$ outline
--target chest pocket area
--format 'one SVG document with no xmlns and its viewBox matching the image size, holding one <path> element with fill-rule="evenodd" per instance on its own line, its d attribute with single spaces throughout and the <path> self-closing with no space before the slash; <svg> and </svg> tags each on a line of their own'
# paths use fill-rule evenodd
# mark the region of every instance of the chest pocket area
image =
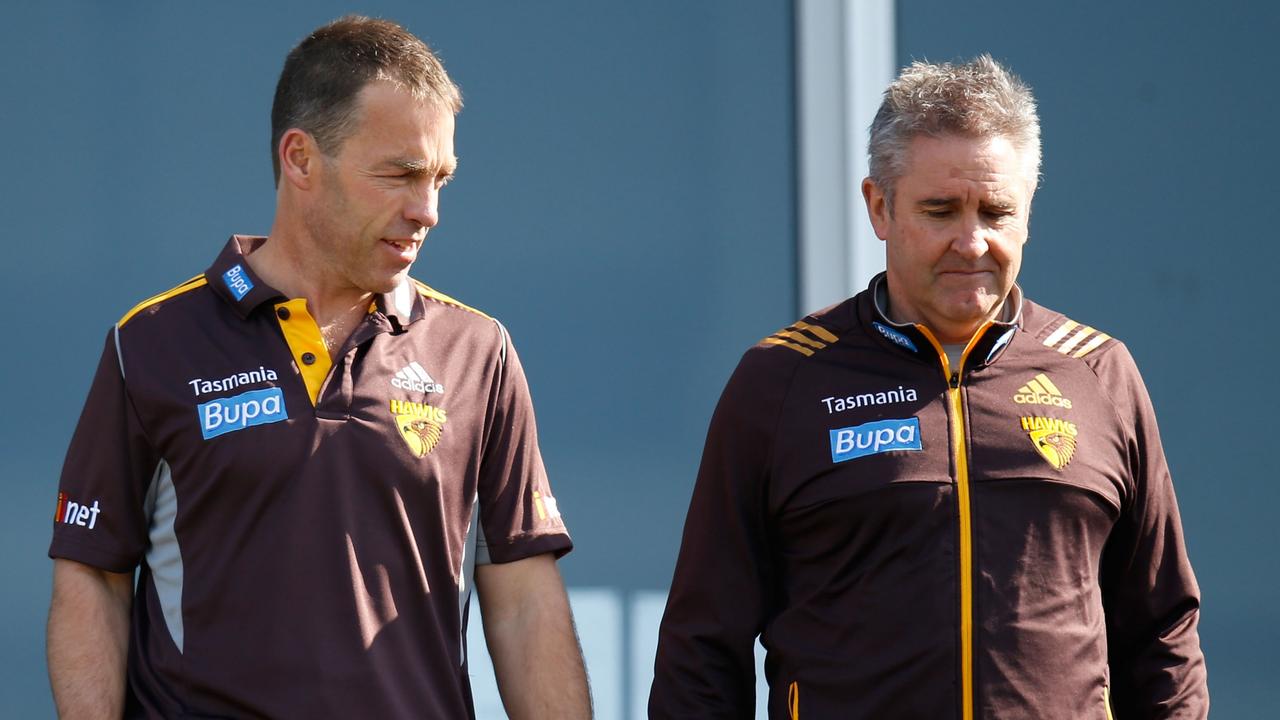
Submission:
<svg viewBox="0 0 1280 720">
<path fill-rule="evenodd" d="M 1103 426 L 1063 413 L 1040 410 L 1000 416 L 986 415 L 970 418 L 970 478 L 974 484 L 1027 481 L 1048 483 L 1080 491 L 1115 513 L 1119 513 L 1126 491 L 1127 461 L 1122 439 L 1111 435 L 1111 425 Z"/>
<path fill-rule="evenodd" d="M 827 534 L 822 528 L 853 528 L 879 524 L 898 514 L 915 518 L 937 506 L 939 494 L 949 492 L 954 483 L 947 418 L 944 413 L 928 411 L 888 418 L 881 415 L 831 416 L 824 423 L 777 447 L 777 457 L 770 485 L 770 515 L 778 521 L 785 536 L 799 539 L 813 532 Z"/>
</svg>

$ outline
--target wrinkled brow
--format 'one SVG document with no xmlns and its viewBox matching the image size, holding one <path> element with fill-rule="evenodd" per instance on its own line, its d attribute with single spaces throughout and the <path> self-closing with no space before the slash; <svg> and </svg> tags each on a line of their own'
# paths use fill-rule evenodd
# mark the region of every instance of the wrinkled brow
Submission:
<svg viewBox="0 0 1280 720">
<path fill-rule="evenodd" d="M 960 197 L 936 197 L 934 198 L 928 198 L 918 201 L 917 205 L 924 207 L 947 207 L 960 201 Z"/>
<path fill-rule="evenodd" d="M 411 174 L 426 176 L 433 176 L 439 174 L 451 175 L 457 168 L 457 159 L 453 157 L 450 161 L 443 163 L 438 163 L 417 159 L 395 159 L 388 161 L 388 164 Z"/>
<path fill-rule="evenodd" d="M 951 197 L 940 197 L 926 198 L 918 201 L 917 206 L 927 209 L 939 209 L 949 207 L 962 202 L 961 198 L 957 196 Z M 1016 210 L 1017 203 L 1010 199 L 1001 197 L 980 200 L 980 207 L 1008 211 Z"/>
</svg>

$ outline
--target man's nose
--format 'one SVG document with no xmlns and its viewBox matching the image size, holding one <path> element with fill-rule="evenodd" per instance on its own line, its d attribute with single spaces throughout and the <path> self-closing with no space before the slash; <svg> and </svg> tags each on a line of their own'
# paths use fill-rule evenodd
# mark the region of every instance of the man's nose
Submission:
<svg viewBox="0 0 1280 720">
<path fill-rule="evenodd" d="M 975 218 L 966 218 L 957 229 L 956 235 L 952 243 L 952 250 L 957 254 L 968 259 L 978 259 L 987 253 L 989 245 L 987 234 L 990 230 L 979 219 Z"/>
<path fill-rule="evenodd" d="M 425 228 L 431 228 L 439 223 L 439 190 L 433 187 L 429 187 L 413 194 L 405 208 L 405 218 Z"/>
</svg>

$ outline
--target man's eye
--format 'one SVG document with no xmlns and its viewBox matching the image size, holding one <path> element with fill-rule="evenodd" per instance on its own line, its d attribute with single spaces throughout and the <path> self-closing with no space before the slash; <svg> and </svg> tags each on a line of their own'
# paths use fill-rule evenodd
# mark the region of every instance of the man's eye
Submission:
<svg viewBox="0 0 1280 720">
<path fill-rule="evenodd" d="M 947 209 L 940 209 L 936 210 L 928 210 L 924 212 L 928 217 L 933 218 L 941 219 L 949 217 L 951 215 L 951 211 Z"/>
</svg>

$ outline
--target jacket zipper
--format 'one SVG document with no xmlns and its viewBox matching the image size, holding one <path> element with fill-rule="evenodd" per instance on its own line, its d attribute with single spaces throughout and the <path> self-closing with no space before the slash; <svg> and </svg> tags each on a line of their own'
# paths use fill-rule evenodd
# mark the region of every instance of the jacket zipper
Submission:
<svg viewBox="0 0 1280 720">
<path fill-rule="evenodd" d="M 959 519 L 960 591 L 960 615 L 962 682 L 962 720 L 973 720 L 973 602 L 972 525 L 967 451 L 965 439 L 966 429 L 960 387 L 961 374 L 958 369 L 952 377 L 948 392 L 949 406 L 954 428 L 953 448 L 956 470 L 958 514 Z M 963 356 L 960 363 L 963 368 Z"/>
<path fill-rule="evenodd" d="M 964 366 L 975 341 L 982 336 L 990 323 L 985 323 L 972 337 L 962 353 L 958 367 L 952 372 L 947 354 L 942 346 L 927 328 L 921 325 L 916 326 L 934 347 L 939 356 L 947 383 L 947 403 L 952 433 L 952 456 L 955 463 L 959 544 L 959 584 L 961 677 L 961 720 L 974 720 L 973 568 L 972 523 L 970 499 L 970 485 L 966 438 L 967 433 L 961 390 Z"/>
</svg>

